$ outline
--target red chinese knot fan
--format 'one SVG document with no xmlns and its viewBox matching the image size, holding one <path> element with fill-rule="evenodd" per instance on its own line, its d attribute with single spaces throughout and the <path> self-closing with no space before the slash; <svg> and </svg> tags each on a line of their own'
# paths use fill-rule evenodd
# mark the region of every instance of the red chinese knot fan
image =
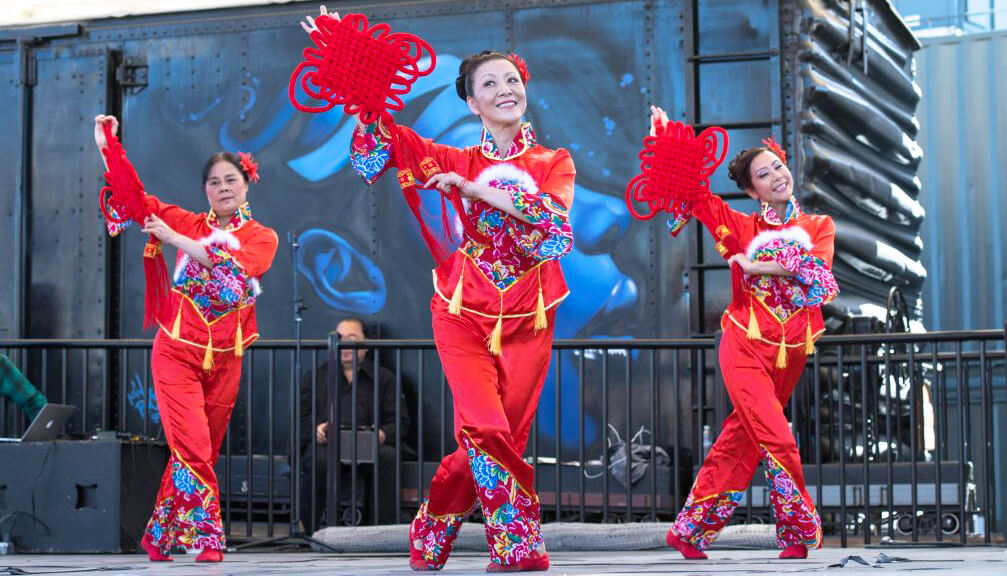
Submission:
<svg viewBox="0 0 1007 576">
<path fill-rule="evenodd" d="M 107 145 L 102 150 L 108 170 L 105 174 L 106 185 L 99 191 L 99 204 L 102 214 L 108 221 L 120 224 L 130 220 L 142 224 L 151 213 L 146 203 L 146 195 L 143 184 L 133 166 L 127 157 L 124 148 L 118 138 L 112 134 L 112 122 L 105 122 L 102 127 Z M 150 328 L 159 320 L 164 321 L 169 317 L 171 304 L 168 294 L 168 275 L 162 252 L 161 241 L 152 234 L 144 250 L 145 298 L 144 328 Z"/>
<path fill-rule="evenodd" d="M 310 32 L 310 38 L 316 46 L 304 48 L 303 53 L 305 60 L 296 67 L 290 79 L 289 96 L 294 107 L 303 112 L 324 112 L 342 104 L 348 115 L 356 114 L 363 123 L 371 123 L 379 119 L 391 123 L 390 111 L 402 110 L 404 103 L 400 95 L 407 93 L 418 78 L 431 73 L 436 65 L 436 57 L 430 46 L 419 37 L 408 33 L 392 33 L 388 24 L 381 23 L 370 26 L 366 17 L 360 14 L 348 14 L 339 19 L 326 15 L 318 17 L 315 21 L 318 30 Z M 316 106 L 297 102 L 298 86 L 311 98 L 324 101 Z M 428 62 L 421 68 L 420 61 L 428 57 Z"/>
<path fill-rule="evenodd" d="M 630 212 L 636 219 L 649 220 L 662 211 L 669 212 L 676 216 L 688 215 L 691 203 L 711 193 L 709 189 L 709 178 L 722 162 L 727 151 L 728 139 L 726 131 L 720 127 L 709 127 L 696 137 L 692 126 L 677 122 L 669 124 L 660 124 L 655 127 L 656 134 L 644 137 L 644 146 L 639 155 L 642 171 L 629 182 L 626 192 L 626 201 Z M 645 204 L 648 208 L 643 212 L 637 210 L 637 204 Z"/>
</svg>

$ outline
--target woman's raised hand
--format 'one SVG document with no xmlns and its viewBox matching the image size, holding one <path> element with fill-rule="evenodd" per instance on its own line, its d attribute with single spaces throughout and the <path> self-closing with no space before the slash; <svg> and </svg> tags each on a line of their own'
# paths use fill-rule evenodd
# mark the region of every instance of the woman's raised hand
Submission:
<svg viewBox="0 0 1007 576">
<path fill-rule="evenodd" d="M 656 136 L 657 134 L 658 128 L 662 128 L 667 125 L 669 121 L 666 113 L 661 107 L 650 105 L 651 112 L 650 123 L 650 136 Z"/>
<path fill-rule="evenodd" d="M 103 125 L 110 122 L 111 124 L 111 132 L 114 137 L 117 134 L 118 122 L 114 116 L 110 115 L 97 115 L 95 118 L 95 126 L 94 133 L 96 145 L 98 146 L 99 150 L 106 148 L 108 144 L 106 140 L 103 128 Z"/>
<path fill-rule="evenodd" d="M 174 245 L 177 233 L 162 220 L 157 216 L 152 214 L 145 219 L 141 232 L 153 235 L 166 244 Z"/>
<path fill-rule="evenodd" d="M 476 199 L 476 195 L 471 190 L 467 190 L 470 186 L 471 182 L 454 172 L 443 172 L 434 175 L 423 186 L 424 189 L 436 189 L 445 194 L 449 193 L 452 187 L 457 187 L 463 197 Z"/>
<path fill-rule="evenodd" d="M 300 23 L 301 26 L 304 31 L 309 34 L 314 31 L 318 31 L 318 28 L 315 19 L 310 15 L 305 17 L 305 21 Z M 338 12 L 329 13 L 325 5 L 320 5 L 319 10 L 319 17 L 326 16 L 330 17 L 338 21 L 340 18 Z"/>
</svg>

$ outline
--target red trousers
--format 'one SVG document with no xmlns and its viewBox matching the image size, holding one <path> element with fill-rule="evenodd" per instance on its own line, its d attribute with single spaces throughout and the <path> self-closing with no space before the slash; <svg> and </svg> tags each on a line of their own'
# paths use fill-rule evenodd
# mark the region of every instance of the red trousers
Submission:
<svg viewBox="0 0 1007 576">
<path fill-rule="evenodd" d="M 239 388 L 242 360 L 231 352 L 214 353 L 212 369 L 202 369 L 204 349 L 175 341 L 159 330 L 154 342 L 151 365 L 159 413 L 171 453 L 169 462 L 162 479 L 153 514 L 146 528 L 154 543 L 165 552 L 177 546 L 189 549 L 204 548 L 221 549 L 225 548 L 224 535 L 220 514 L 220 500 L 218 484 L 214 469 Z"/>
<path fill-rule="evenodd" d="M 727 522 L 746 490 L 760 460 L 764 461 L 771 499 L 777 521 L 777 542 L 782 548 L 797 543 L 813 549 L 821 546 L 821 523 L 806 487 L 798 449 L 783 409 L 801 376 L 806 360 L 803 345 L 788 348 L 786 368 L 775 367 L 777 348 L 756 340 L 748 340 L 743 329 L 728 321 L 720 346 L 719 359 L 727 390 L 735 409 L 724 422 L 722 431 L 706 457 L 684 506 L 671 530 L 681 539 L 702 550 L 710 545 Z"/>
<path fill-rule="evenodd" d="M 522 457 L 550 362 L 555 306 L 547 311 L 549 328 L 535 332 L 533 316 L 503 319 L 502 352 L 496 357 L 487 350 L 487 341 L 498 319 L 465 312 L 460 316 L 450 314 L 443 299 L 435 294 L 432 304 L 434 338 L 454 402 L 454 432 L 460 448 L 442 460 L 429 488 L 429 495 L 413 522 L 411 538 L 415 544 L 421 540 L 430 567 L 439 568 L 444 562 L 462 521 L 478 502 L 482 507 L 491 559 L 498 564 L 513 564 L 530 555 L 542 545 L 539 522 L 539 503 L 533 487 L 534 469 Z"/>
</svg>

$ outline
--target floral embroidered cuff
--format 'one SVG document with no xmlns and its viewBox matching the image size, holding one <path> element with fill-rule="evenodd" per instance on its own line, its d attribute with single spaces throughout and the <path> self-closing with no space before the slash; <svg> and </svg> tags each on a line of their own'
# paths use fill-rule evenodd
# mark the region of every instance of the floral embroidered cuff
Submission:
<svg viewBox="0 0 1007 576">
<path fill-rule="evenodd" d="M 377 122 L 362 126 L 358 126 L 354 129 L 351 146 L 350 162 L 355 172 L 364 179 L 369 186 L 373 185 L 387 169 L 391 151 L 389 138 L 380 129 Z"/>
<path fill-rule="evenodd" d="M 114 237 L 118 236 L 121 232 L 130 226 L 134 222 L 130 219 L 120 223 L 107 220 L 105 221 L 106 227 L 109 236 Z M 118 215 L 113 207 L 109 206 L 108 209 L 112 216 L 118 218 Z"/>
<path fill-rule="evenodd" d="M 783 268 L 792 273 L 795 280 L 806 286 L 807 292 L 805 307 L 816 307 L 832 301 L 839 292 L 838 286 L 832 273 L 823 260 L 812 255 L 795 242 L 778 241 L 780 245 L 775 254 L 775 259 Z"/>
<path fill-rule="evenodd" d="M 536 228 L 535 232 L 545 237 L 533 246 L 523 246 L 528 256 L 541 261 L 561 258 L 573 248 L 573 234 L 566 208 L 546 194 L 533 193 L 516 186 L 506 188 L 516 209 L 521 212 L 529 223 Z"/>
</svg>

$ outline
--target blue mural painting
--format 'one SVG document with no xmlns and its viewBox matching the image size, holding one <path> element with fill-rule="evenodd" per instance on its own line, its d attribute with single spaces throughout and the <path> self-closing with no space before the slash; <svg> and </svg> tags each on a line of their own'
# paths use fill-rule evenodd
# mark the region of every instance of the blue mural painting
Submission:
<svg viewBox="0 0 1007 576">
<path fill-rule="evenodd" d="M 306 278 L 319 298 L 331 309 L 361 315 L 377 314 L 384 308 L 386 299 L 386 288 L 383 274 L 378 266 L 345 239 L 332 231 L 314 228 L 304 231 L 300 236 L 301 248 L 298 253 L 296 265 L 298 272 Z M 346 287 L 353 273 L 361 273 L 366 280 L 367 287 L 355 290 Z"/>
<path fill-rule="evenodd" d="M 140 374 L 135 373 L 129 383 L 129 391 L 127 397 L 127 404 L 136 411 L 141 420 L 144 418 L 145 410 L 149 417 L 150 422 L 160 425 L 160 418 L 156 395 L 152 385 L 149 389 L 149 399 L 148 396 L 148 389 L 145 387 Z"/>
</svg>

